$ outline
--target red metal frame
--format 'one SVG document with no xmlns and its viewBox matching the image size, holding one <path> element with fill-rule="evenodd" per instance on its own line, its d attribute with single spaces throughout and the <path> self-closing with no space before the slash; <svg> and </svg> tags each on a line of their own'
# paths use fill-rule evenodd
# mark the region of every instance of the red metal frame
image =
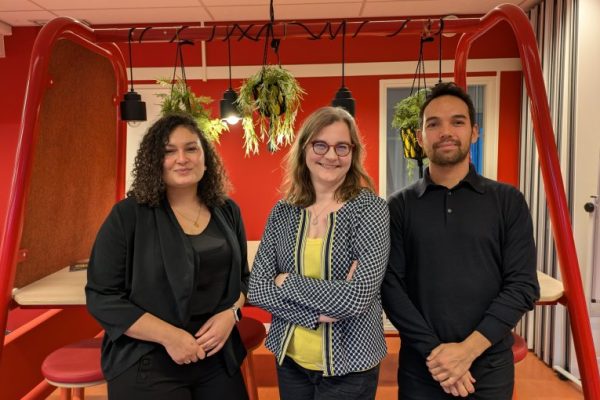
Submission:
<svg viewBox="0 0 600 400">
<path fill-rule="evenodd" d="M 552 226 L 565 293 L 562 301 L 569 311 L 574 344 L 582 382 L 585 399 L 600 399 L 600 380 L 591 329 L 571 225 L 552 124 L 549 112 L 549 108 L 535 36 L 528 18 L 518 6 L 507 4 L 495 8 L 483 17 L 477 32 L 463 34 L 457 46 L 455 64 L 455 82 L 466 89 L 466 67 L 469 50 L 473 42 L 498 23 L 504 21 L 509 24 L 517 40 L 530 107 L 536 142 Z"/>
<path fill-rule="evenodd" d="M 120 99 L 127 89 L 127 83 L 125 62 L 122 54 L 115 44 L 100 46 L 93 30 L 73 19 L 62 17 L 51 21 L 40 30 L 33 47 L 23 110 L 14 171 L 9 193 L 7 215 L 2 234 L 3 239 L 0 244 L 0 343 L 4 343 L 7 315 L 11 301 L 12 293 L 24 218 L 24 210 L 28 195 L 31 176 L 33 156 L 38 134 L 38 116 L 44 93 L 51 84 L 48 68 L 52 48 L 57 41 L 63 39 L 70 40 L 108 59 L 113 67 L 116 78 L 115 97 Z M 120 121 L 117 111 L 117 178 L 115 190 L 115 199 L 122 198 L 124 190 L 126 132 L 124 123 Z M 4 347 L 0 346 L 0 358 Z M 119 101 L 115 99 L 115 109 Z"/>
<path fill-rule="evenodd" d="M 444 32 L 463 32 L 456 51 L 455 76 L 456 83 L 466 88 L 466 67 L 468 54 L 472 43 L 499 22 L 506 21 L 512 29 L 517 39 L 527 91 L 530 102 L 536 141 L 565 291 L 565 296 L 561 301 L 569 309 L 576 352 L 581 374 L 585 399 L 600 399 L 600 381 L 590 326 L 558 158 L 535 36 L 526 15 L 516 6 L 508 4 L 496 8 L 480 19 L 474 18 L 444 21 Z M 64 38 L 72 40 L 110 59 L 117 77 L 115 108 L 126 89 L 125 64 L 121 53 L 113 42 L 127 42 L 129 29 L 90 29 L 69 18 L 59 18 L 50 22 L 40 31 L 33 49 L 13 181 L 9 194 L 8 212 L 3 234 L 4 239 L 0 246 L 0 343 L 4 338 L 7 309 L 10 301 L 18 248 L 22 232 L 23 212 L 29 185 L 32 155 L 36 140 L 37 119 L 42 96 L 49 83 L 47 72 L 50 49 L 57 40 Z M 347 34 L 352 35 L 360 30 L 360 35 L 383 36 L 396 31 L 406 20 L 394 21 L 375 21 L 365 25 L 355 21 L 348 23 Z M 125 125 L 120 120 L 117 124 L 118 174 L 115 193 L 117 199 L 124 195 Z M 195 27 L 186 28 L 180 36 L 191 40 L 224 39 L 228 27 Z M 308 37 L 308 32 L 298 25 L 283 23 L 274 26 L 275 36 L 284 38 Z M 144 41 L 169 41 L 174 37 L 179 27 L 163 27 L 150 29 L 144 36 Z M 439 20 L 414 20 L 406 23 L 402 34 L 421 34 L 426 23 L 434 33 L 439 29 Z M 313 32 L 321 32 L 324 23 L 308 23 L 304 25 Z M 253 36 L 258 32 L 259 26 L 251 27 L 247 25 L 240 27 Z M 102 48 L 94 43 L 104 43 Z"/>
</svg>

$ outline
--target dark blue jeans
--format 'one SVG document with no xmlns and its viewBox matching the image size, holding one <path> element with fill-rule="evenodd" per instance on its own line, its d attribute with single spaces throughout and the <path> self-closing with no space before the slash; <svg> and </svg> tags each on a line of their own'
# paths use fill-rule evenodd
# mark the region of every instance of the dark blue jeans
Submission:
<svg viewBox="0 0 600 400">
<path fill-rule="evenodd" d="M 352 373 L 341 376 L 324 377 L 322 372 L 305 369 L 286 356 L 281 366 L 277 365 L 277 371 L 279 384 L 280 400 L 374 400 L 377 388 L 379 372 L 379 365 L 367 371 Z"/>
</svg>

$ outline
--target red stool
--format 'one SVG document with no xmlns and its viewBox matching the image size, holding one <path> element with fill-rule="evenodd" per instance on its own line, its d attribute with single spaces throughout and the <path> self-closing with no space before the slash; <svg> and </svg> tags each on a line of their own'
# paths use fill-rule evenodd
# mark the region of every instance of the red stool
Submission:
<svg viewBox="0 0 600 400">
<path fill-rule="evenodd" d="M 266 330 L 263 323 L 255 319 L 247 317 L 243 317 L 237 325 L 242 341 L 247 351 L 247 355 L 241 366 L 241 369 L 249 396 L 249 400 L 258 400 L 258 394 L 257 385 L 254 374 L 253 355 L 252 351 L 260 346 L 266 336 Z"/>
<path fill-rule="evenodd" d="M 60 400 L 84 400 L 84 388 L 104 383 L 104 378 L 100 364 L 102 338 L 92 338 L 70 344 L 56 350 L 47 356 L 43 362 L 41 368 L 42 373 L 49 384 L 60 388 Z"/>
<path fill-rule="evenodd" d="M 528 347 L 526 342 L 523 337 L 513 332 L 512 334 L 514 339 L 514 343 L 512 347 L 513 356 L 514 360 L 514 364 L 515 364 L 523 360 L 527 356 L 528 352 Z M 513 392 L 513 400 L 517 400 L 516 389 Z"/>
</svg>

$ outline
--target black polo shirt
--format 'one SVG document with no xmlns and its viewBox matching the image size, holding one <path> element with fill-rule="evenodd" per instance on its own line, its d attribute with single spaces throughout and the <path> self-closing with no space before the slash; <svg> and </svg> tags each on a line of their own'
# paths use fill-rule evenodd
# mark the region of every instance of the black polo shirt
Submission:
<svg viewBox="0 0 600 400">
<path fill-rule="evenodd" d="M 452 189 L 432 183 L 428 169 L 423 179 L 391 196 L 388 201 L 391 219 L 391 251 L 388 269 L 382 289 L 383 303 L 387 315 L 400 332 L 403 346 L 411 346 L 424 357 L 440 343 L 461 342 L 476 329 L 492 343 L 491 353 L 507 349 L 513 344 L 510 331 L 526 311 L 531 309 L 539 296 L 539 289 L 536 272 L 536 252 L 533 238 L 531 217 L 523 195 L 514 187 L 487 179 L 477 174 L 471 164 L 468 175 Z"/>
</svg>

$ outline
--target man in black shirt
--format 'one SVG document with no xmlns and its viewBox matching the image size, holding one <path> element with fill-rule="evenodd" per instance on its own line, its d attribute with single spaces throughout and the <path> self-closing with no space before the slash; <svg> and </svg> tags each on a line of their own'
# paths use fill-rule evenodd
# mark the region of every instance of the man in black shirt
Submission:
<svg viewBox="0 0 600 400">
<path fill-rule="evenodd" d="M 469 146 L 478 139 L 478 128 L 474 122 L 474 107 L 468 94 L 452 83 L 442 83 L 434 87 L 421 109 L 422 128 L 418 133 L 418 139 L 430 162 L 423 179 L 391 196 L 388 200 L 391 218 L 391 251 L 387 273 L 382 288 L 383 305 L 388 317 L 401 334 L 400 368 L 398 372 L 399 398 L 431 400 L 468 396 L 472 399 L 507 400 L 511 398 L 514 384 L 511 330 L 526 311 L 532 309 L 539 295 L 531 217 L 523 195 L 513 187 L 487 179 L 477 174 L 469 161 Z"/>
</svg>

